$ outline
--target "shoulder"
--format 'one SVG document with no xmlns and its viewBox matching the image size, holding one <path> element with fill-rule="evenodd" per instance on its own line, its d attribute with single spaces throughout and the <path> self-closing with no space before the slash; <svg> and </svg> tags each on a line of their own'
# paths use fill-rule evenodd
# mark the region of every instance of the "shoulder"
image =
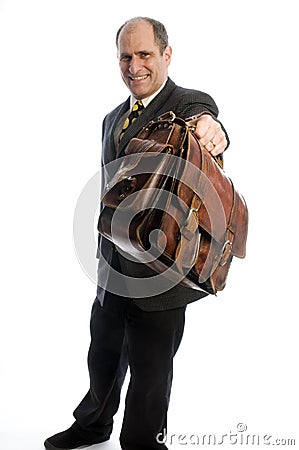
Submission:
<svg viewBox="0 0 299 450">
<path fill-rule="evenodd" d="M 158 113 L 169 111 L 173 111 L 178 116 L 185 119 L 189 117 L 206 111 L 216 116 L 218 115 L 218 108 L 213 98 L 205 92 L 195 89 L 182 87 L 177 85 L 169 78 L 166 84 L 162 91 L 158 94 L 158 98 L 153 101 L 152 109 L 157 109 Z"/>
<path fill-rule="evenodd" d="M 207 98 L 212 99 L 212 97 L 208 94 L 207 93 L 197 89 L 187 88 L 181 86 L 175 85 L 175 95 L 177 95 L 181 97 L 182 98 L 200 99 Z"/>
<path fill-rule="evenodd" d="M 198 90 L 190 88 L 185 88 L 180 86 L 176 86 L 174 92 L 176 99 L 176 114 L 179 115 L 179 114 L 186 118 L 187 117 L 195 113 L 200 112 L 207 110 L 217 117 L 218 113 L 218 108 L 212 96 L 205 92 Z"/>
</svg>

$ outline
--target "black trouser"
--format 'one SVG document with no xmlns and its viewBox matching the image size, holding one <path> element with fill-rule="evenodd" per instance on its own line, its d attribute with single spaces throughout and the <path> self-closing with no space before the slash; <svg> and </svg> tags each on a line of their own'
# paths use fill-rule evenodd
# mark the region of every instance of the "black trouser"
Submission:
<svg viewBox="0 0 299 450">
<path fill-rule="evenodd" d="M 113 417 L 119 406 L 121 388 L 129 365 L 131 377 L 126 398 L 126 403 L 120 441 L 122 450 L 168 449 L 165 445 L 158 442 L 155 437 L 166 429 L 167 411 L 169 402 L 172 380 L 173 358 L 180 344 L 184 327 L 185 307 L 164 311 L 146 312 L 137 307 L 131 299 L 117 296 L 107 292 L 104 307 L 96 299 L 92 308 L 91 323 L 91 342 L 88 357 L 88 362 L 90 378 L 90 390 L 73 413 L 77 423 L 93 440 L 101 439 L 111 434 L 113 423 Z"/>
</svg>

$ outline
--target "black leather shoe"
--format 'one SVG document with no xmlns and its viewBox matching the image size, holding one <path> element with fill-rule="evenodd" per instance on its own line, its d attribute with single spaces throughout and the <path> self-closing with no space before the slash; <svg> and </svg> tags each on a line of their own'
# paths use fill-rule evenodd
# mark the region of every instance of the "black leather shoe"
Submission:
<svg viewBox="0 0 299 450">
<path fill-rule="evenodd" d="M 47 450 L 68 450 L 87 447 L 96 444 L 104 442 L 109 440 L 109 436 L 105 437 L 96 440 L 87 438 L 82 436 L 77 428 L 73 426 L 68 429 L 62 432 L 56 434 L 46 439 L 44 445 Z"/>
</svg>

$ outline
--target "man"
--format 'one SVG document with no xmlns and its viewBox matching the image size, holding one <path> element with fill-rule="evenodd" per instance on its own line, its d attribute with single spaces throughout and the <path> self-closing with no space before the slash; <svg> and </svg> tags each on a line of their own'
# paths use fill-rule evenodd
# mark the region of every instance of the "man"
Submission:
<svg viewBox="0 0 299 450">
<path fill-rule="evenodd" d="M 117 251 L 111 242 L 100 236 L 98 253 L 99 259 L 99 283 L 91 317 L 91 342 L 88 357 L 90 380 L 90 389 L 74 412 L 75 422 L 69 429 L 45 440 L 45 447 L 51 450 L 76 448 L 106 441 L 112 432 L 113 417 L 118 410 L 121 388 L 129 365 L 130 377 L 120 441 L 122 450 L 168 449 L 157 437 L 165 430 L 171 386 L 173 358 L 179 346 L 183 334 L 185 310 L 187 304 L 207 294 L 177 285 L 167 291 L 150 297 L 144 291 L 144 298 L 134 297 L 134 284 L 117 286 L 123 295 L 116 294 L 109 268 L 128 277 L 147 278 L 154 273 L 146 265 L 131 261 Z M 217 107 L 212 98 L 204 93 L 179 87 L 167 77 L 172 52 L 164 25 L 152 19 L 139 17 L 127 21 L 117 32 L 117 47 L 121 75 L 131 94 L 130 98 L 106 116 L 103 123 L 102 150 L 104 181 L 106 176 L 105 165 L 123 155 L 123 151 L 128 143 L 149 121 L 170 110 L 184 119 L 195 115 L 199 117 L 196 130 L 201 144 L 214 155 L 222 154 L 228 144 L 227 135 L 216 117 L 218 113 Z M 135 120 L 131 120 L 131 109 L 135 110 Z"/>
</svg>

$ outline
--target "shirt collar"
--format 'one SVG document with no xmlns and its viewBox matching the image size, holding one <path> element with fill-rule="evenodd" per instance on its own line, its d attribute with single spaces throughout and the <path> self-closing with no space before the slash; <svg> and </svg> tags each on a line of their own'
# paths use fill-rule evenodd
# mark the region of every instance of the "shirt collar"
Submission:
<svg viewBox="0 0 299 450">
<path fill-rule="evenodd" d="M 150 96 L 146 98 L 142 99 L 142 102 L 145 108 L 146 108 L 151 101 L 155 98 L 164 87 L 167 81 L 167 79 L 166 79 L 161 86 L 155 93 Z M 130 108 L 131 110 L 133 106 L 137 100 L 131 95 L 130 100 Z"/>
</svg>

